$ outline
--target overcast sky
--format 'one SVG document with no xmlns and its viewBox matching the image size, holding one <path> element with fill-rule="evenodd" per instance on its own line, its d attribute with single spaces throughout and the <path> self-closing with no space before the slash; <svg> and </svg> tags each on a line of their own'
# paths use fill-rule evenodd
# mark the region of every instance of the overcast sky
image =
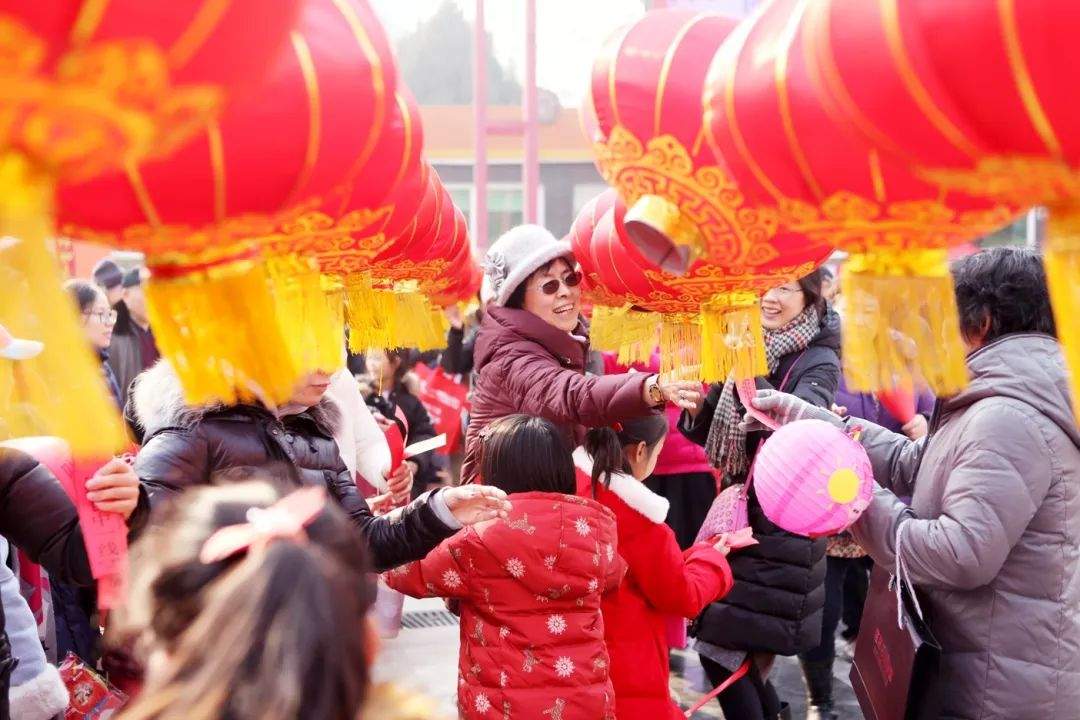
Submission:
<svg viewBox="0 0 1080 720">
<path fill-rule="evenodd" d="M 537 0 L 537 80 L 539 85 L 555 92 L 565 107 L 577 107 L 584 94 L 592 61 L 610 33 L 644 14 L 643 0 Z M 512 67 L 521 81 L 524 62 L 524 3 L 520 0 L 488 0 L 485 4 L 485 24 L 493 39 L 494 51 L 499 60 Z M 414 29 L 418 23 L 430 16 L 445 0 L 371 0 L 371 5 L 394 40 Z M 461 8 L 467 20 L 471 23 L 475 15 L 475 0 L 450 0 Z"/>
</svg>

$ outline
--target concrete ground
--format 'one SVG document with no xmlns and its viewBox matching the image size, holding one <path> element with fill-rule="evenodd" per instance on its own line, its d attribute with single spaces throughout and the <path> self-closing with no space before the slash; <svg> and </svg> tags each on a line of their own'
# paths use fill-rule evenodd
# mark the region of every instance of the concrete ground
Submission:
<svg viewBox="0 0 1080 720">
<path fill-rule="evenodd" d="M 444 615 L 445 607 L 441 600 L 417 600 L 406 598 L 404 624 L 420 626 L 403 628 L 397 638 L 385 640 L 374 674 L 376 681 L 391 681 L 436 700 L 448 719 L 456 717 L 456 698 L 458 638 L 458 626 L 453 616 Z M 673 694 L 688 709 L 708 688 L 695 652 L 675 651 L 672 657 L 673 667 L 671 686 Z M 794 720 L 805 719 L 806 690 L 797 661 L 793 658 L 779 658 L 771 676 L 781 698 L 792 705 Z M 833 671 L 836 678 L 834 689 L 841 720 L 857 720 L 863 718 L 851 690 L 847 675 L 850 668 L 848 661 L 839 658 Z M 695 720 L 717 720 L 724 717 L 715 701 L 694 715 Z"/>
</svg>

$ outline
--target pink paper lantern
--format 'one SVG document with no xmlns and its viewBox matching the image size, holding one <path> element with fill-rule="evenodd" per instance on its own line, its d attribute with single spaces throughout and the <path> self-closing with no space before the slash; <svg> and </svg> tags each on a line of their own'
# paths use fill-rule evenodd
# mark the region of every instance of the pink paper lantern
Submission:
<svg viewBox="0 0 1080 720">
<path fill-rule="evenodd" d="M 866 451 L 858 442 L 830 423 L 819 420 L 801 420 L 779 428 L 762 446 L 757 454 L 754 472 L 753 487 L 760 505 L 770 521 L 788 532 L 813 538 L 834 535 L 849 528 L 869 504 L 873 486 L 873 473 Z"/>
</svg>

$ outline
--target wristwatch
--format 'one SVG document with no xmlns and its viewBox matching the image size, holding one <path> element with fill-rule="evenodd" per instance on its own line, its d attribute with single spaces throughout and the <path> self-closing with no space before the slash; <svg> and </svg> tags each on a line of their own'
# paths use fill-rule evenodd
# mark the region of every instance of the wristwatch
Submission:
<svg viewBox="0 0 1080 720">
<path fill-rule="evenodd" d="M 659 376 L 654 375 L 646 380 L 646 390 L 649 400 L 653 406 L 658 406 L 664 404 L 664 397 L 659 386 Z"/>
</svg>

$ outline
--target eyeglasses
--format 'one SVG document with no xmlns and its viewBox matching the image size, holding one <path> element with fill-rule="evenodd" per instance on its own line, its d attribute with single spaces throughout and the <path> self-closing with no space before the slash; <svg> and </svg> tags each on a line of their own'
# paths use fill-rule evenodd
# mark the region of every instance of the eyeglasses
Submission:
<svg viewBox="0 0 1080 720">
<path fill-rule="evenodd" d="M 109 309 L 111 310 L 93 311 L 89 311 L 82 314 L 85 316 L 95 318 L 101 323 L 105 325 L 112 325 L 116 323 L 118 315 L 116 310 Z"/>
<path fill-rule="evenodd" d="M 562 279 L 550 279 L 541 284 L 538 288 L 546 295 L 554 295 L 559 291 L 560 285 L 564 285 L 568 288 L 572 288 L 576 287 L 581 283 L 582 277 L 582 273 L 578 271 L 572 271 L 564 276 Z"/>
<path fill-rule="evenodd" d="M 767 294 L 771 293 L 779 299 L 785 299 L 793 294 L 801 291 L 801 288 L 793 288 L 785 286 L 781 286 L 770 289 Z"/>
</svg>

